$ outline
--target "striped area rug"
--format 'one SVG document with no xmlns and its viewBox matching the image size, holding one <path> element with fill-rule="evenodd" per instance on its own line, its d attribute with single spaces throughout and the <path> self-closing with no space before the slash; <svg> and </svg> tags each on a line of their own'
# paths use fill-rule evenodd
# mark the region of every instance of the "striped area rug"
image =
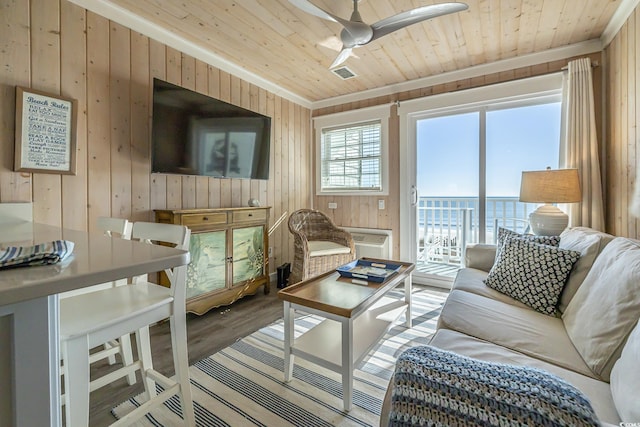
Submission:
<svg viewBox="0 0 640 427">
<path fill-rule="evenodd" d="M 341 375 L 299 358 L 295 359 L 293 378 L 289 383 L 283 383 L 283 344 L 284 328 L 282 319 L 238 341 L 232 345 L 192 365 L 190 371 L 197 426 L 319 426 L 378 426 L 382 402 L 397 356 L 405 349 L 415 345 L 426 344 L 433 333 L 446 293 L 414 285 L 413 304 L 413 329 L 407 329 L 401 324 L 395 325 L 384 337 L 379 346 L 375 347 L 354 374 L 353 409 L 347 413 L 343 411 Z M 139 426 L 176 426 L 181 424 L 180 400 L 174 397 L 134 425 Z M 295 321 L 297 337 L 324 319 L 310 315 L 300 315 Z M 124 415 L 141 402 L 139 396 L 130 399 L 111 410 L 116 417 Z"/>
</svg>

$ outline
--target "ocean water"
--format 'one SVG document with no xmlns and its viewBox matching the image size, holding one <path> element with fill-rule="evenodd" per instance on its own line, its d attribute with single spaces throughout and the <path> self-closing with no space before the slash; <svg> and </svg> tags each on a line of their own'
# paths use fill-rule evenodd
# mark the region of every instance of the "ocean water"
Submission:
<svg viewBox="0 0 640 427">
<path fill-rule="evenodd" d="M 479 198 L 463 197 L 420 197 L 418 205 L 418 225 L 423 234 L 426 226 L 428 234 L 436 235 L 441 234 L 457 235 L 462 228 L 463 218 L 466 212 L 471 222 L 472 241 L 478 241 L 473 236 L 477 238 L 479 227 Z M 526 221 L 530 213 L 536 208 L 536 204 L 519 202 L 517 197 L 487 197 L 486 214 L 486 236 L 493 235 L 495 220 L 498 219 L 498 226 L 503 226 L 522 233 L 526 227 Z"/>
</svg>

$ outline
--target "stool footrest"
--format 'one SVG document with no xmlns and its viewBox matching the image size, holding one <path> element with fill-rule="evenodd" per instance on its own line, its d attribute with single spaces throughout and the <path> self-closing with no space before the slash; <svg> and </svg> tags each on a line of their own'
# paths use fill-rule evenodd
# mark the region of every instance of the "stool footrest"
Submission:
<svg viewBox="0 0 640 427">
<path fill-rule="evenodd" d="M 156 381 L 161 383 L 165 380 L 174 383 L 174 385 L 166 389 L 162 392 L 155 396 L 121 418 L 116 422 L 111 425 L 111 427 L 118 426 L 128 426 L 134 421 L 142 417 L 156 407 L 160 406 L 167 400 L 180 392 L 180 385 L 155 371 L 149 370 L 146 374 L 150 377 L 155 375 L 149 375 L 152 372 L 159 375 L 157 376 Z M 182 398 L 180 403 L 184 405 Z"/>
<path fill-rule="evenodd" d="M 137 370 L 141 369 L 141 361 L 136 361 L 129 365 L 125 366 L 107 374 L 90 382 L 90 391 L 92 392 L 106 385 L 111 383 L 120 378 L 124 377 Z"/>
<path fill-rule="evenodd" d="M 94 353 L 89 356 L 90 364 L 92 364 L 98 361 L 109 357 L 120 353 L 120 348 L 118 347 L 109 347 L 109 348 L 98 351 Z"/>
</svg>

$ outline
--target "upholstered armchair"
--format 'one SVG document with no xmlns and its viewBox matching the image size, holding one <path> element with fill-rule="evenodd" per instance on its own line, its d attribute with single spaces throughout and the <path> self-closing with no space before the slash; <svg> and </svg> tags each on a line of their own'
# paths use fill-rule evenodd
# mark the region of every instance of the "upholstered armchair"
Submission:
<svg viewBox="0 0 640 427">
<path fill-rule="evenodd" d="M 326 215 L 319 211 L 308 209 L 302 209 L 292 213 L 289 218 L 288 225 L 290 231 L 294 237 L 294 259 L 289 282 L 291 284 L 317 276 L 354 260 L 356 256 L 354 241 L 350 233 L 336 226 Z"/>
</svg>

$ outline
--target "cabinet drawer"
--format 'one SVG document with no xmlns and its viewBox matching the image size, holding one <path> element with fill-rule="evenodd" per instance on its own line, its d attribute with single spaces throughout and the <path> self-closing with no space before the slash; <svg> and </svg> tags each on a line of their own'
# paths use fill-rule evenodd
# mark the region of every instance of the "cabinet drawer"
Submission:
<svg viewBox="0 0 640 427">
<path fill-rule="evenodd" d="M 250 210 L 252 211 L 239 211 L 233 212 L 233 222 L 235 223 L 239 222 L 260 221 L 264 221 L 266 218 L 266 210 L 254 210 L 256 211 Z"/>
<path fill-rule="evenodd" d="M 182 215 L 182 225 L 191 226 L 195 226 L 211 224 L 225 224 L 227 221 L 227 216 L 226 212 L 216 212 L 218 213 L 200 214 L 192 214 Z"/>
</svg>

